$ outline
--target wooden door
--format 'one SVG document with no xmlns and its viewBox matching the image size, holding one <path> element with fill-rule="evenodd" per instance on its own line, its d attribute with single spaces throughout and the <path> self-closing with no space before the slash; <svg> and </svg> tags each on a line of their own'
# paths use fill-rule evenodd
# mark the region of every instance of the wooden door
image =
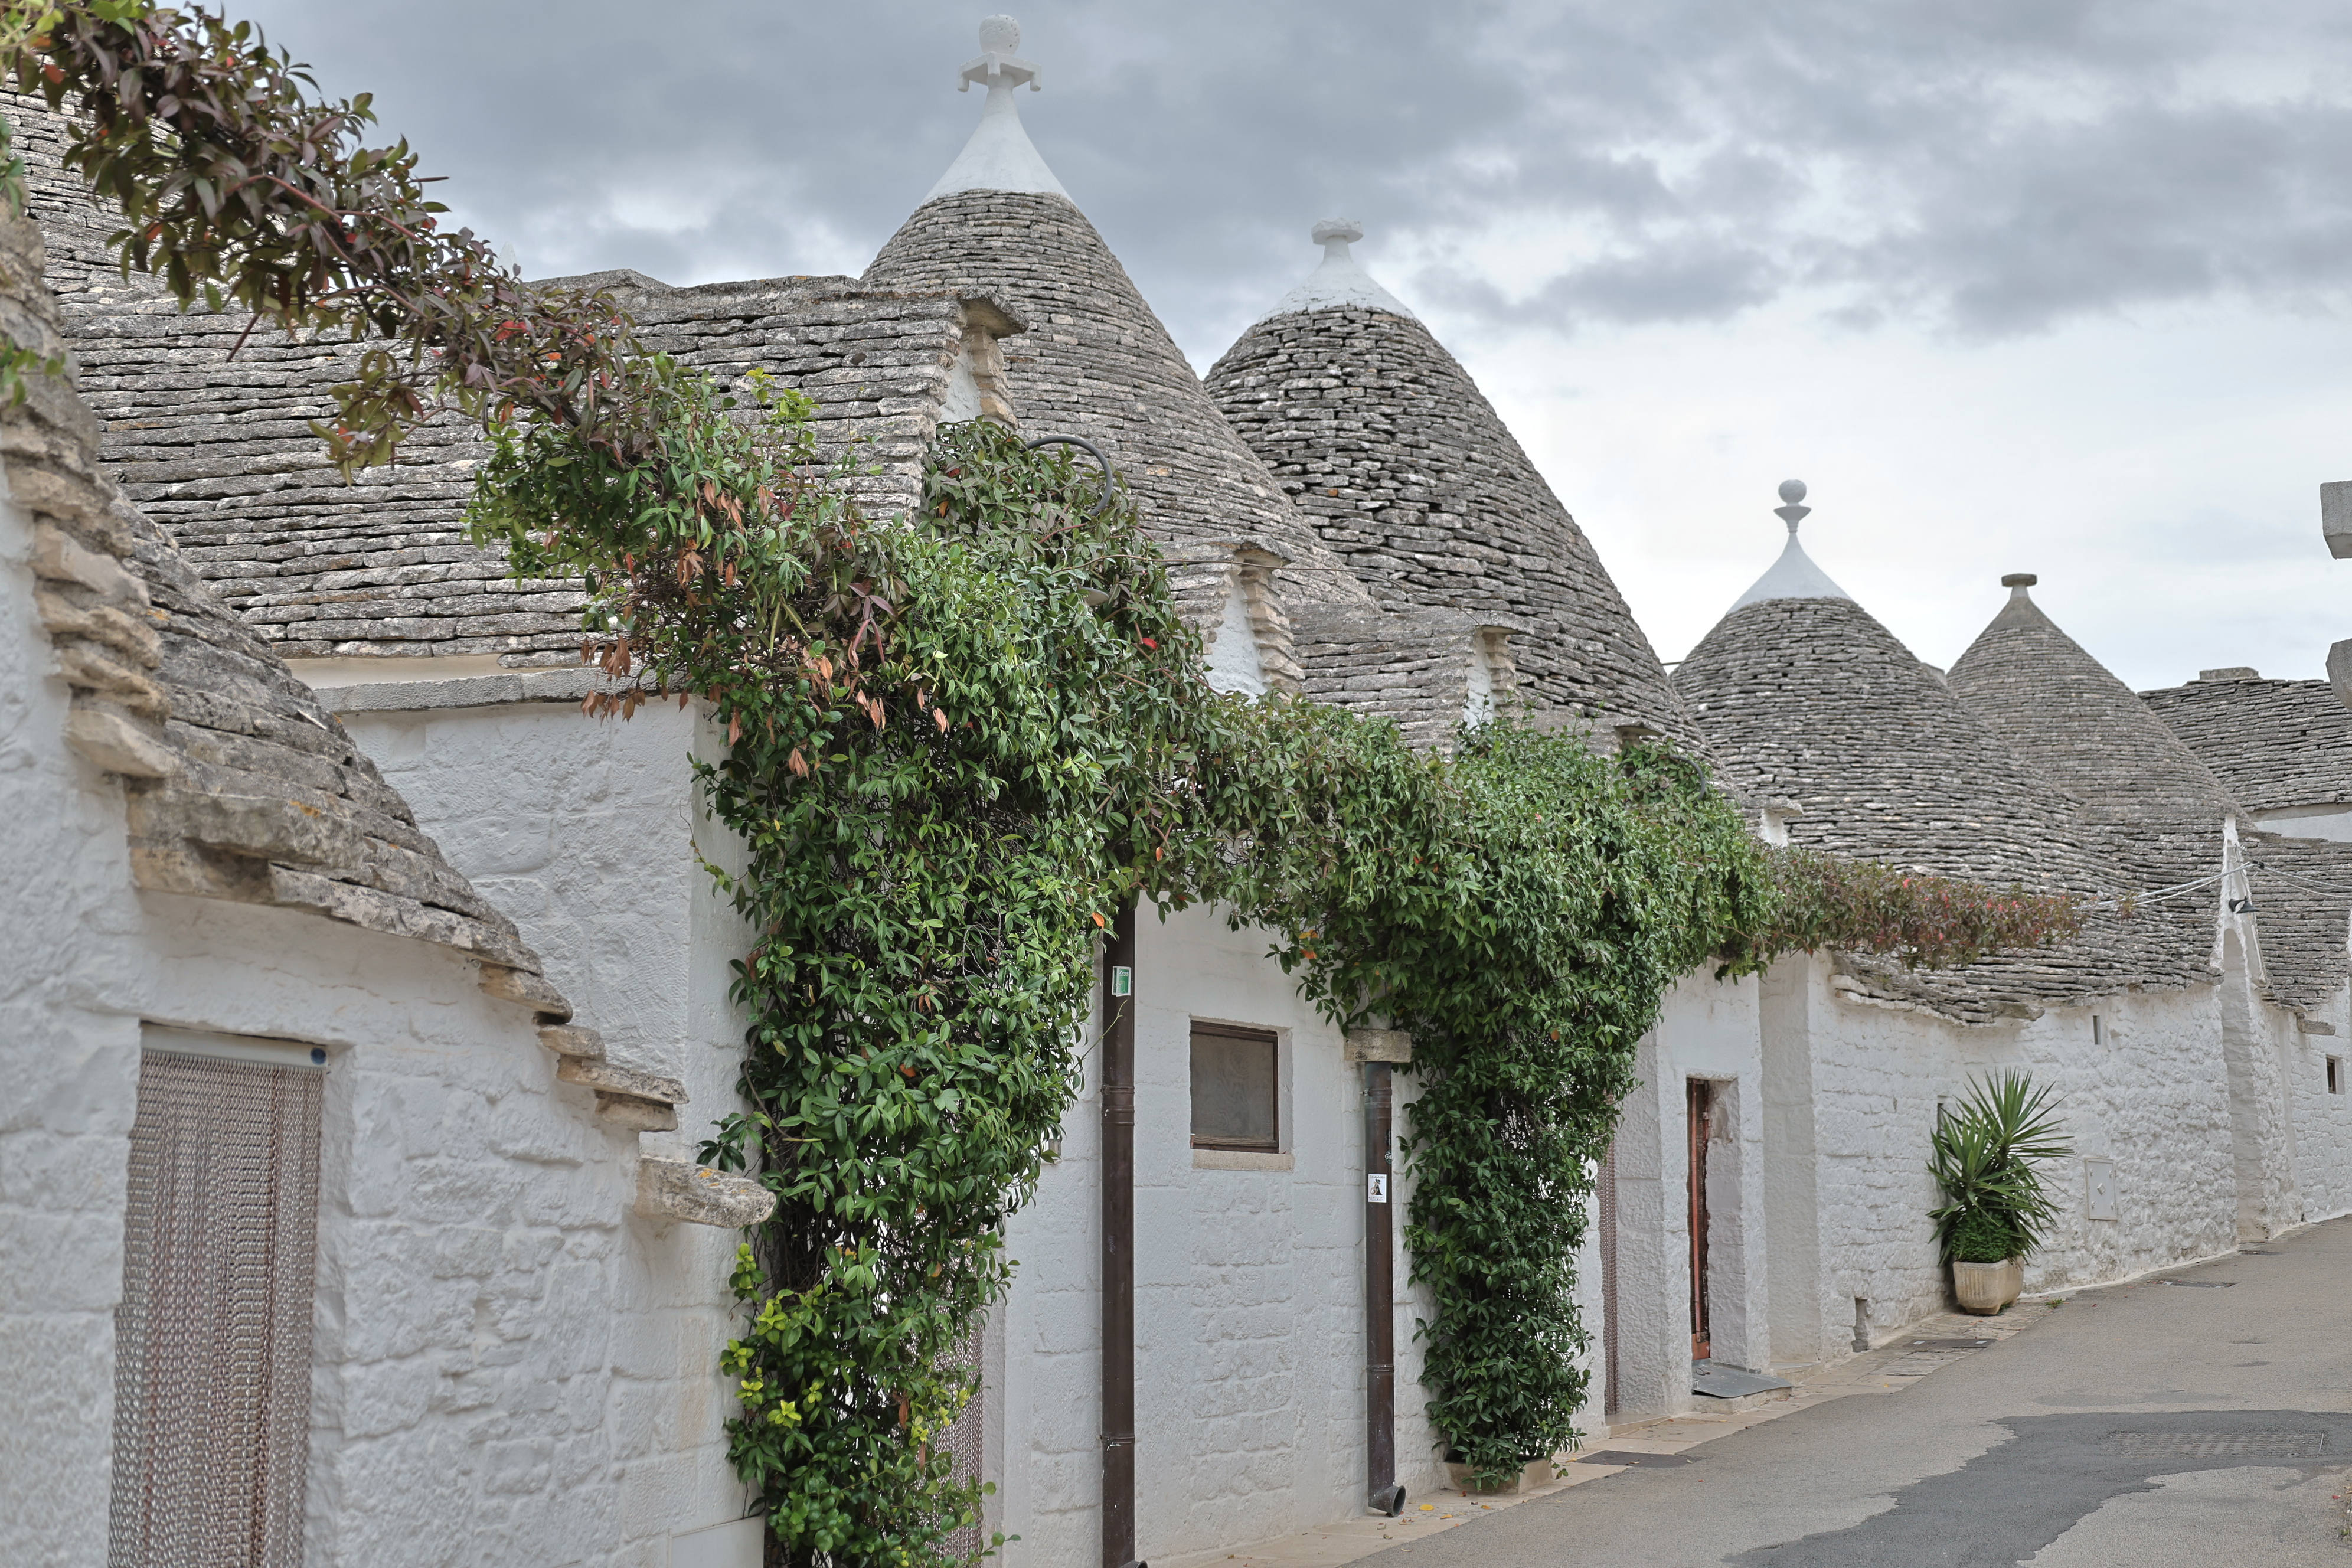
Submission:
<svg viewBox="0 0 2352 1568">
<path fill-rule="evenodd" d="M 1706 1151 L 1712 1088 L 1706 1079 L 1687 1079 L 1687 1157 L 1690 1252 L 1692 1353 L 1694 1361 L 1708 1360 L 1711 1352 L 1707 1294 L 1707 1214 L 1706 1199 Z"/>
</svg>

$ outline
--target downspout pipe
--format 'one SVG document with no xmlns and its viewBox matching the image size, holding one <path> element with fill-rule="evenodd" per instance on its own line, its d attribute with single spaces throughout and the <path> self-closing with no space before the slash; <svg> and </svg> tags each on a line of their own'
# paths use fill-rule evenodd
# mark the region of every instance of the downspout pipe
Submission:
<svg viewBox="0 0 2352 1568">
<path fill-rule="evenodd" d="M 1104 952 L 1101 1060 L 1102 1087 L 1100 1363 L 1101 1458 L 1101 1563 L 1104 1568 L 1147 1568 L 1136 1556 L 1134 1316 L 1135 1237 L 1134 1205 L 1136 907 L 1130 900 L 1115 920 Z"/>
<path fill-rule="evenodd" d="M 1406 1490 L 1396 1482 L 1393 1342 L 1393 1177 L 1392 1163 L 1393 1100 L 1391 1065 L 1386 1060 L 1364 1063 L 1365 1154 L 1365 1261 L 1364 1291 L 1367 1356 L 1366 1408 L 1367 1505 L 1371 1511 L 1391 1517 L 1402 1513 Z"/>
</svg>

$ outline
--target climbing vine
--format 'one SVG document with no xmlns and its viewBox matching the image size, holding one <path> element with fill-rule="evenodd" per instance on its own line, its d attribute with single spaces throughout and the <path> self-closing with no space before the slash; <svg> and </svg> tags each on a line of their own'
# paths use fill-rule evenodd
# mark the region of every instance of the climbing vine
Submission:
<svg viewBox="0 0 2352 1568">
<path fill-rule="evenodd" d="M 1585 1393 L 1571 1271 L 1591 1181 L 1665 987 L 1712 955 L 1734 972 L 1830 942 L 1940 963 L 2068 931 L 2066 908 L 1763 849 L 1696 765 L 1659 746 L 1609 757 L 1503 722 L 1471 731 L 1450 755 L 1414 752 L 1390 724 L 1294 699 L 1218 696 L 1118 484 L 982 423 L 941 433 L 913 520 L 866 518 L 817 460 L 805 402 L 758 380 L 740 406 L 707 376 L 637 350 L 609 298 L 528 289 L 469 234 L 444 232 L 405 144 L 367 148 L 368 102 L 315 103 L 307 75 L 241 23 L 124 0 L 59 5 L 0 0 L 0 53 L 21 84 L 78 111 L 68 162 L 127 216 L 115 247 L 187 305 L 250 310 L 264 326 L 337 330 L 365 345 L 320 437 L 346 468 L 385 460 L 417 421 L 455 407 L 492 436 L 469 521 L 525 577 L 578 576 L 589 588 L 583 649 L 620 683 L 591 708 L 625 716 L 647 700 L 700 701 L 726 744 L 698 776 L 713 813 L 742 840 L 740 870 L 712 868 L 750 932 L 734 988 L 749 1021 L 740 1110 L 713 1128 L 703 1158 L 755 1173 L 779 1198 L 731 1272 L 746 1317 L 724 1360 L 742 1395 L 730 1446 L 789 1564 L 937 1564 L 980 1505 L 940 1442 L 973 1388 L 953 1354 L 1007 1281 L 1002 1223 L 1035 1188 L 1045 1149 L 1078 1087 L 1094 938 L 1129 900 L 1218 904 L 1274 931 L 1275 955 L 1336 1023 L 1381 1018 L 1413 1033 L 1420 1089 L 1405 1140 L 1412 1272 L 1436 1303 L 1423 1333 L 1433 1422 L 1464 1460 L 1493 1478 L 1558 1448 Z"/>
<path fill-rule="evenodd" d="M 1373 1014 L 1412 1033 L 1418 1092 L 1401 1146 L 1415 1182 L 1405 1228 L 1412 1280 L 1428 1287 L 1436 1310 L 1421 1328 L 1432 1420 L 1459 1458 L 1491 1481 L 1568 1446 L 1589 1379 L 1578 1363 L 1588 1336 L 1575 1311 L 1573 1258 L 1584 1237 L 1587 1197 L 1633 1078 L 1635 1049 L 1668 987 L 1731 937 L 1769 918 L 1774 889 L 1759 846 L 1697 766 L 1664 749 L 1637 747 L 1614 759 L 1505 724 L 1476 731 L 1452 758 L 1412 754 L 1391 729 L 1341 717 L 1295 715 L 1293 721 L 1344 738 L 1324 768 L 1287 766 L 1318 784 L 1328 812 L 1255 870 L 1241 898 L 1288 937 L 1281 955 L 1326 1012 L 1349 1022 Z"/>
<path fill-rule="evenodd" d="M 740 1254 L 733 1282 L 752 1315 L 725 1360 L 742 1389 L 731 1451 L 790 1563 L 930 1563 L 980 1504 L 938 1440 L 972 1391 L 953 1354 L 1007 1279 L 1001 1224 L 1034 1186 L 1044 1150 L 1078 1087 L 1076 1045 L 1089 1001 L 1093 937 L 1131 895 L 1192 884 L 1221 860 L 1202 814 L 1218 794 L 1201 771 L 1236 704 L 1205 691 L 1197 654 L 1123 495 L 987 424 L 950 429 L 928 469 L 918 528 L 862 518 L 838 486 L 814 479 L 805 405 L 780 392 L 746 420 L 699 375 L 668 371 L 656 502 L 634 494 L 628 473 L 549 421 L 502 429 L 473 508 L 477 531 L 507 543 L 521 574 L 585 577 L 596 655 L 633 686 L 608 704 L 698 696 L 729 737 L 723 759 L 698 770 L 714 814 L 743 841 L 744 869 L 716 874 L 753 933 L 733 990 L 749 1018 L 743 1111 L 727 1118 L 702 1152 L 708 1162 L 757 1172 L 779 1204 Z"/>
</svg>

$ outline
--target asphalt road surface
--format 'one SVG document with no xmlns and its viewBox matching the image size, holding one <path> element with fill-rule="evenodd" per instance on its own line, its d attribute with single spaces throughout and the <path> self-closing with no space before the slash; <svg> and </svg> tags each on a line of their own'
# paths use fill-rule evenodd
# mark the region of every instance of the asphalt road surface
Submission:
<svg viewBox="0 0 2352 1568">
<path fill-rule="evenodd" d="M 1629 1469 L 1360 1561 L 1385 1568 L 1662 1568 L 1726 1564 L 1738 1568 L 2099 1568 L 2352 1567 L 2352 1221 L 2335 1221 L 2212 1265 L 2076 1296 L 2027 1331 L 1971 1354 L 1894 1396 L 1839 1398 L 1691 1448 L 1685 1466 Z"/>
</svg>

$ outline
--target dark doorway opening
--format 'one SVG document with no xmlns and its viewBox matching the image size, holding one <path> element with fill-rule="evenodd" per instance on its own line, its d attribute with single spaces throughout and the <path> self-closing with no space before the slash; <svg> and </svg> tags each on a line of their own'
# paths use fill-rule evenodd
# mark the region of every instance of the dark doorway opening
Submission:
<svg viewBox="0 0 2352 1568">
<path fill-rule="evenodd" d="M 1692 1355 L 1695 1362 L 1711 1358 L 1707 1286 L 1706 1152 L 1713 1098 L 1712 1085 L 1705 1079 L 1686 1079 Z"/>
</svg>

